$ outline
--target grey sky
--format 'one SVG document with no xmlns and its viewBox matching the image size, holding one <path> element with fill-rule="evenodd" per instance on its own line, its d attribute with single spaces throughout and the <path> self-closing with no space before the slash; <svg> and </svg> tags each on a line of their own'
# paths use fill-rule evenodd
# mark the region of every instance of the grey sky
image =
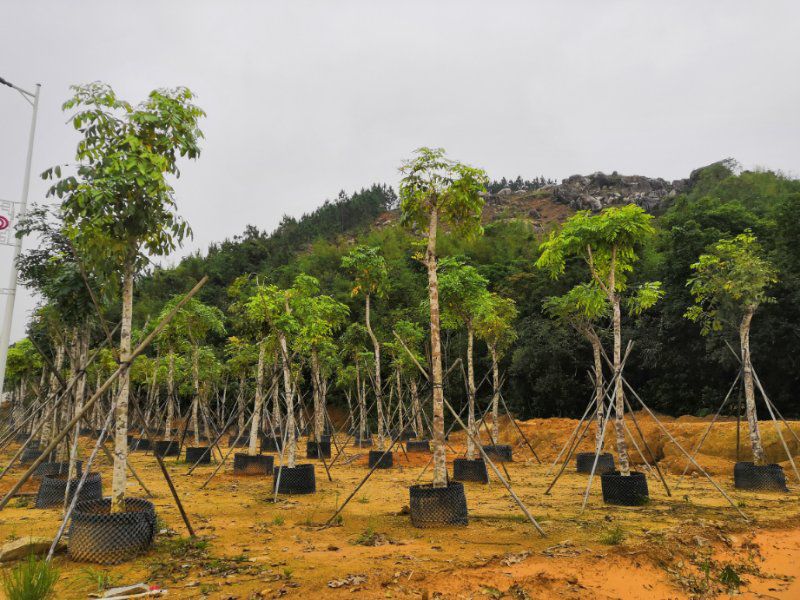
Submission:
<svg viewBox="0 0 800 600">
<path fill-rule="evenodd" d="M 206 112 L 204 153 L 196 164 L 186 164 L 176 188 L 180 208 L 196 236 L 177 256 L 240 232 L 248 222 L 271 231 L 284 213 L 300 216 L 344 189 L 349 191 L 376 182 L 397 183 L 397 166 L 418 145 L 443 146 L 455 157 L 485 168 L 493 177 L 545 175 L 556 178 L 602 170 L 679 179 L 695 167 L 731 155 L 746 167 L 763 166 L 797 174 L 800 163 L 799 2 L 617 2 L 377 1 L 349 2 L 185 1 L 87 2 L 4 0 L 0 6 L 0 75 L 24 87 L 43 82 L 33 173 L 71 159 L 76 139 L 60 110 L 71 83 L 105 80 L 129 101 L 138 101 L 153 87 L 185 85 L 197 93 Z M 19 199 L 29 114 L 28 106 L 11 90 L 0 86 L 0 198 Z M 12 339 L 20 337 L 35 299 L 22 290 L 17 302 Z M 0 287 L 6 286 L 11 248 L 0 248 Z M 45 187 L 37 177 L 31 188 L 31 201 L 41 201 Z"/>
</svg>

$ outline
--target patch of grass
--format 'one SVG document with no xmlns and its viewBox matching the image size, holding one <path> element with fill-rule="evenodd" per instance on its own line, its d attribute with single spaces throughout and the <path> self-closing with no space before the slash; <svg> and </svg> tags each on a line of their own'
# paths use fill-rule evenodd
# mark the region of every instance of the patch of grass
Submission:
<svg viewBox="0 0 800 600">
<path fill-rule="evenodd" d="M 273 519 L 272 523 L 277 526 L 283 526 L 285 522 L 285 518 L 281 515 L 276 515 Z"/>
<path fill-rule="evenodd" d="M 32 555 L 9 570 L 4 571 L 2 575 L 2 587 L 8 600 L 48 600 L 54 597 L 55 585 L 59 577 L 59 572 L 49 563 Z"/>
<path fill-rule="evenodd" d="M 96 587 L 97 591 L 101 592 L 114 586 L 120 579 L 120 575 L 114 574 L 109 571 L 91 568 L 82 569 L 83 577 Z"/>
<path fill-rule="evenodd" d="M 730 592 L 738 590 L 741 586 L 743 582 L 734 567 L 730 565 L 726 565 L 720 572 L 718 576 L 719 582 L 723 584 Z"/>
<path fill-rule="evenodd" d="M 374 528 L 370 525 L 354 540 L 354 544 L 359 545 L 370 545 L 376 534 Z"/>
<path fill-rule="evenodd" d="M 283 570 L 283 577 L 288 580 L 292 578 L 293 574 L 293 569 L 289 567 L 285 567 Z"/>
<path fill-rule="evenodd" d="M 205 583 L 199 586 L 199 590 L 200 594 L 207 596 L 214 592 L 218 591 L 221 587 L 217 584 L 213 584 Z"/>
<path fill-rule="evenodd" d="M 358 498 L 357 502 L 362 503 L 360 504 L 365 504 L 369 503 L 369 498 L 366 496 L 361 496 L 363 497 Z"/>
<path fill-rule="evenodd" d="M 620 526 L 616 526 L 603 533 L 600 537 L 600 542 L 607 545 L 618 545 L 623 542 L 626 536 L 625 532 Z"/>
</svg>

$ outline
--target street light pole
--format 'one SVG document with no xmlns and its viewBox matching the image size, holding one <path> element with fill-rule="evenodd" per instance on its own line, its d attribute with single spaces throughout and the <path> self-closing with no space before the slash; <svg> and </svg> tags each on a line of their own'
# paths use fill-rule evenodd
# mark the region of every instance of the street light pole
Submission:
<svg viewBox="0 0 800 600">
<path fill-rule="evenodd" d="M 0 334 L 0 404 L 2 404 L 4 382 L 15 300 L 18 275 L 17 260 L 21 253 L 22 247 L 22 237 L 17 237 L 15 242 L 13 260 L 10 269 L 9 283 L 6 292 L 7 297 L 6 301 L 4 317 Z M 24 216 L 26 211 L 30 181 L 31 166 L 41 84 L 36 84 L 35 92 L 29 92 L 12 84 L 0 77 L 0 83 L 17 90 L 32 104 L 32 117 L 30 127 L 22 194 L 19 208 L 14 223 Z"/>
</svg>

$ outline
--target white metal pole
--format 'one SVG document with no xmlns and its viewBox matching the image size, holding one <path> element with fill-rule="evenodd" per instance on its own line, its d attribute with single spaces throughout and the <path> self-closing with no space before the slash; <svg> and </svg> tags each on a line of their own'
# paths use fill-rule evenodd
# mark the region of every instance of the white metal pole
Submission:
<svg viewBox="0 0 800 600">
<path fill-rule="evenodd" d="M 6 365 L 15 301 L 18 273 L 16 264 L 22 249 L 22 237 L 17 237 L 14 249 L 13 262 L 11 263 L 4 318 L 0 335 L 0 405 L 2 402 Z M 25 214 L 28 197 L 32 159 L 37 117 L 39 96 L 41 84 L 36 84 L 32 105 L 33 109 L 30 128 L 23 187 L 19 210 L 15 220 L 15 224 Z"/>
</svg>

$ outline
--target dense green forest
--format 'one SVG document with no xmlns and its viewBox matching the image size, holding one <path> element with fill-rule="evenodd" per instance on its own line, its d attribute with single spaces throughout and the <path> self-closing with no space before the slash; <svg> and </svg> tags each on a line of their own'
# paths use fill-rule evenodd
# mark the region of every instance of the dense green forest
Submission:
<svg viewBox="0 0 800 600">
<path fill-rule="evenodd" d="M 691 265 L 708 246 L 725 236 L 751 229 L 779 272 L 779 283 L 770 291 L 776 302 L 760 307 L 752 328 L 753 364 L 772 399 L 786 416 L 800 416 L 796 392 L 800 380 L 800 254 L 795 245 L 800 236 L 800 181 L 767 171 L 735 173 L 729 163 L 718 163 L 698 173 L 687 192 L 676 197 L 656 215 L 657 237 L 643 251 L 634 279 L 663 281 L 664 297 L 650 312 L 624 321 L 624 336 L 636 344 L 626 367 L 627 376 L 651 407 L 668 414 L 704 414 L 717 408 L 739 367 L 724 340 L 737 349 L 736 329 L 702 338 L 699 326 L 683 316 L 692 299 L 686 284 Z M 204 273 L 211 277 L 199 298 L 226 311 L 231 301 L 226 288 L 243 273 L 286 287 L 303 271 L 319 279 L 323 291 L 348 304 L 352 320 L 362 320 L 364 303 L 351 296 L 349 276 L 340 269 L 341 258 L 355 242 L 379 247 L 388 264 L 390 285 L 386 296 L 374 300 L 373 321 L 380 338 L 390 341 L 392 324 L 401 318 L 425 323 L 424 299 L 426 282 L 423 268 L 413 256 L 417 249 L 410 233 L 398 225 L 396 193 L 386 185 L 376 185 L 351 195 L 342 194 L 301 219 L 286 217 L 271 234 L 249 224 L 241 236 L 211 246 L 205 255 L 190 255 L 173 268 L 155 268 L 137 281 L 135 322 L 140 327 L 156 316 L 171 295 L 190 288 Z M 585 277 L 585 266 L 576 262 L 558 282 L 534 266 L 543 237 L 525 217 L 485 223 L 483 236 L 468 242 L 445 234 L 440 245 L 442 256 L 462 257 L 488 279 L 492 290 L 514 299 L 518 307 L 517 340 L 503 359 L 506 400 L 519 417 L 550 416 L 579 416 L 591 397 L 589 346 L 578 333 L 546 316 L 541 307 L 546 297 L 561 294 Z M 492 387 L 484 377 L 491 365 L 485 348 L 478 343 L 476 350 L 479 401 L 485 406 Z M 447 365 L 465 352 L 464 331 L 445 331 L 443 351 Z M 455 401 L 463 400 L 463 377 L 455 370 L 448 383 Z M 222 355 L 223 337 L 211 340 Z M 491 182 L 489 189 L 505 187 L 501 182 Z M 547 183 L 542 177 L 532 182 Z"/>
</svg>

